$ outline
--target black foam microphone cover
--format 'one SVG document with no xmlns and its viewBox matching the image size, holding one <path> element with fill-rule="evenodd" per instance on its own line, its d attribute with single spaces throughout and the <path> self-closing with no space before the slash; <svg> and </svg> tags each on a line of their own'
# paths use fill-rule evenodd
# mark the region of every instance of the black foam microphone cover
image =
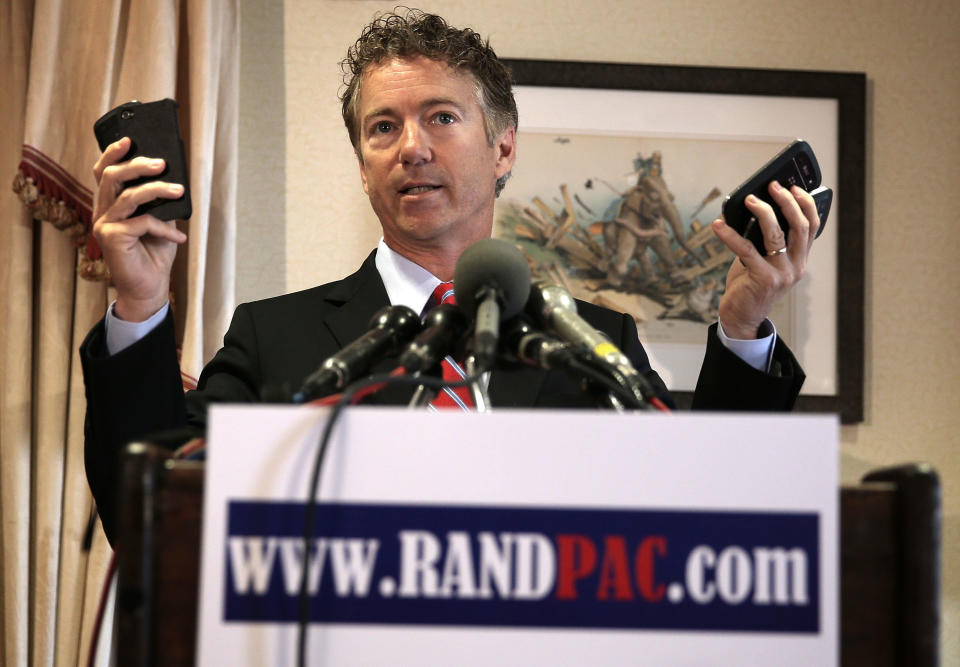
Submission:
<svg viewBox="0 0 960 667">
<path fill-rule="evenodd" d="M 527 301 L 530 289 L 530 268 L 523 254 L 513 245 L 503 240 L 490 238 L 479 241 L 468 247 L 462 254 L 455 268 L 454 289 L 458 305 L 468 314 L 475 315 L 478 305 L 478 298 L 486 288 L 494 288 L 498 293 L 500 302 L 501 318 L 506 319 L 512 317 L 522 311 Z"/>
<path fill-rule="evenodd" d="M 454 276 L 454 288 L 458 304 L 467 313 L 474 316 L 475 322 L 472 344 L 477 369 L 489 370 L 495 361 L 500 322 L 519 313 L 526 303 L 530 288 L 530 269 L 523 254 L 511 244 L 497 239 L 486 239 L 474 243 L 463 252 L 457 263 Z"/>
</svg>

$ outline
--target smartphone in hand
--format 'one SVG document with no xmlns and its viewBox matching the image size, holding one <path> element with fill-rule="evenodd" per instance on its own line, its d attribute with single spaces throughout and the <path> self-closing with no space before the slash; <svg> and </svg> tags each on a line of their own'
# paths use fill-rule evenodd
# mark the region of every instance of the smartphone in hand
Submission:
<svg viewBox="0 0 960 667">
<path fill-rule="evenodd" d="M 101 150 L 123 137 L 131 138 L 131 147 L 124 160 L 140 156 L 165 159 L 165 168 L 160 174 L 131 181 L 124 185 L 129 188 L 149 181 L 160 181 L 182 184 L 185 193 L 178 199 L 157 199 L 139 206 L 133 216 L 149 213 L 161 220 L 188 219 L 192 213 L 192 207 L 184 146 L 179 130 L 176 101 L 169 99 L 164 99 L 146 104 L 134 101 L 116 107 L 99 118 L 94 125 L 94 132 Z"/>
<path fill-rule="evenodd" d="M 769 183 L 775 180 L 788 189 L 794 185 L 814 194 L 821 222 L 817 235 L 822 231 L 832 199 L 832 191 L 828 188 L 821 188 L 821 171 L 812 149 L 807 142 L 797 139 L 789 145 L 726 197 L 722 206 L 722 215 L 727 224 L 740 234 L 752 242 L 762 255 L 766 254 L 762 232 L 757 220 L 745 205 L 746 196 L 752 194 L 771 205 L 786 239 L 789 233 L 789 224 L 768 192 Z"/>
</svg>

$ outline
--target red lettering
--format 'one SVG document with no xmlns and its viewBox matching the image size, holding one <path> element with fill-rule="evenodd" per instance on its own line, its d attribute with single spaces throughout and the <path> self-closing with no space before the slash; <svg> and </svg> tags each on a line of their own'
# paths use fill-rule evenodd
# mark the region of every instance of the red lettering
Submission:
<svg viewBox="0 0 960 667">
<path fill-rule="evenodd" d="M 578 595 L 576 588 L 576 582 L 590 574 L 595 569 L 597 558 L 596 547 L 587 535 L 563 534 L 556 537 L 558 557 L 556 598 L 561 599 L 576 599 Z"/>
<path fill-rule="evenodd" d="M 616 600 L 633 600 L 633 593 L 630 578 L 627 552 L 625 540 L 622 536 L 615 536 L 609 535 L 605 537 L 604 554 L 596 597 L 601 600 L 609 599 L 611 592 Z"/>
<path fill-rule="evenodd" d="M 635 557 L 635 577 L 639 591 L 643 598 L 650 602 L 657 602 L 663 598 L 666 588 L 665 584 L 655 584 L 654 567 L 654 550 L 659 557 L 666 556 L 666 539 L 662 536 L 649 536 L 642 541 L 637 549 Z"/>
</svg>

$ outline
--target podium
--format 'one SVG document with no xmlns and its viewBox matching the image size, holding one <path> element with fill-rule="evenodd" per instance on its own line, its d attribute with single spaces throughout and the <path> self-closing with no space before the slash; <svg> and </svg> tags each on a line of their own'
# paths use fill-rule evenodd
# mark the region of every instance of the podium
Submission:
<svg viewBox="0 0 960 667">
<path fill-rule="evenodd" d="M 861 485 L 839 490 L 840 531 L 840 656 L 842 664 L 936 664 L 939 620 L 939 486 L 934 472 L 921 466 L 909 466 L 869 474 Z M 204 464 L 171 461 L 165 451 L 141 444 L 129 446 L 123 465 L 123 504 L 119 517 L 118 546 L 119 565 L 117 606 L 118 664 L 193 664 L 196 638 Z"/>
</svg>

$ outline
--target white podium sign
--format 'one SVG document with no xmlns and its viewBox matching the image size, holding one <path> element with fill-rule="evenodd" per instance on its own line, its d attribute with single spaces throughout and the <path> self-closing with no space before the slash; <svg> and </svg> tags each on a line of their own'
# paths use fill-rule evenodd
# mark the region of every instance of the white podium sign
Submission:
<svg viewBox="0 0 960 667">
<path fill-rule="evenodd" d="M 721 664 L 832 665 L 838 660 L 837 423 L 833 417 L 801 415 L 617 414 L 580 411 L 500 411 L 484 414 L 353 407 L 336 424 L 323 471 L 307 566 L 310 665 Z M 197 659 L 200 665 L 290 665 L 296 658 L 298 595 L 303 573 L 305 505 L 312 466 L 328 411 L 324 409 L 262 406 L 213 406 L 209 417 Z"/>
</svg>

